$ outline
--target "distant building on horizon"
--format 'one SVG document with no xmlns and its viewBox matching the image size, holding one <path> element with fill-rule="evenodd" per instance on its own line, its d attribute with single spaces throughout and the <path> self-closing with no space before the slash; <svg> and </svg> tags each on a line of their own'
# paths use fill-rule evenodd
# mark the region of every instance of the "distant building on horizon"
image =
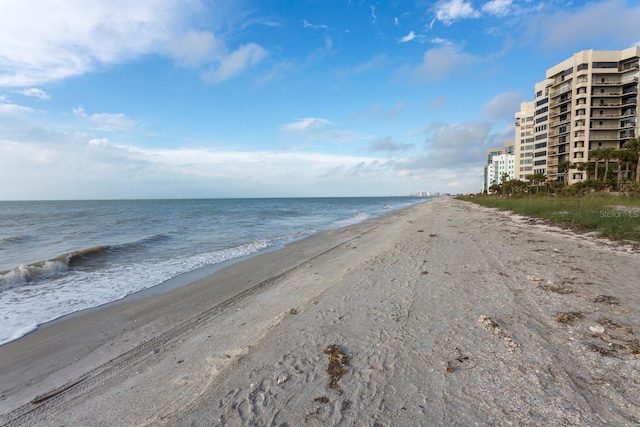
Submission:
<svg viewBox="0 0 640 427">
<path fill-rule="evenodd" d="M 544 80 L 535 84 L 535 96 L 533 101 L 522 103 L 520 111 L 515 113 L 516 125 L 515 151 L 516 161 L 516 178 L 524 180 L 528 174 L 542 173 L 546 175 L 549 181 L 564 181 L 570 184 L 588 179 L 586 166 L 594 161 L 593 150 L 604 148 L 621 149 L 629 139 L 640 135 L 640 117 L 637 105 L 640 71 L 640 45 L 621 50 L 601 51 L 584 50 L 548 69 Z"/>
</svg>

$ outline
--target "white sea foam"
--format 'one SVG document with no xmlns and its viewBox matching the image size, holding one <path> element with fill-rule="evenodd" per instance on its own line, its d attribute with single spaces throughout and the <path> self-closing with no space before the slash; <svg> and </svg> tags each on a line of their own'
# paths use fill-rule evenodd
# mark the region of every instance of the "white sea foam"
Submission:
<svg viewBox="0 0 640 427">
<path fill-rule="evenodd" d="M 0 305 L 3 309 L 0 327 L 0 344 L 14 340 L 33 330 L 39 325 L 68 314 L 114 301 L 136 292 L 159 284 L 180 274 L 206 266 L 219 263 L 255 253 L 270 246 L 270 242 L 265 239 L 226 249 L 189 256 L 184 256 L 162 261 L 151 261 L 136 263 L 131 265 L 119 264 L 95 271 L 68 270 L 65 274 L 40 283 L 28 284 L 7 289 L 0 293 Z"/>
<path fill-rule="evenodd" d="M 351 225 L 418 201 L 404 198 L 310 198 L 306 199 L 247 199 L 103 201 L 27 202 L 0 202 L 0 284 L 0 344 L 19 338 L 43 323 L 70 313 L 111 302 L 141 290 L 156 286 L 179 275 L 294 241 L 319 231 Z"/>
</svg>

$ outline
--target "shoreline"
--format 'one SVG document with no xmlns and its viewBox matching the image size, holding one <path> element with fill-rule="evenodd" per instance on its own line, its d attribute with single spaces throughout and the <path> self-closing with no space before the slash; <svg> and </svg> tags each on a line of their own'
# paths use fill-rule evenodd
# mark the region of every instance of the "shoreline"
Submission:
<svg viewBox="0 0 640 427">
<path fill-rule="evenodd" d="M 155 285 L 140 289 L 128 294 L 121 295 L 110 301 L 100 302 L 96 305 L 61 314 L 55 314 L 40 323 L 31 323 L 15 333 L 14 338 L 1 342 L 0 346 L 20 339 L 48 325 L 63 322 L 68 319 L 98 311 L 123 302 L 133 301 L 137 299 L 150 297 L 158 294 L 170 291 L 174 289 L 208 277 L 225 268 L 235 263 L 243 262 L 253 257 L 270 252 L 280 250 L 289 245 L 319 233 L 345 227 L 345 225 L 340 226 L 334 225 L 320 228 L 320 229 L 305 232 L 300 236 L 288 238 L 287 241 L 277 242 L 273 245 L 249 254 L 226 260 L 216 264 L 207 265 L 194 270 L 181 273 Z M 369 219 L 374 219 L 387 214 L 401 208 L 396 208 Z M 412 203 L 417 204 L 433 200 L 432 197 Z M 239 242 L 238 246 L 242 246 L 246 243 Z M 278 241 L 279 237 L 275 236 L 274 240 Z M 358 222 L 346 225 L 354 225 Z"/>
<path fill-rule="evenodd" d="M 285 273 L 321 253 L 343 244 L 343 240 L 366 231 L 375 222 L 385 221 L 388 216 L 402 215 L 403 211 L 433 200 L 431 199 L 412 206 L 392 211 L 380 216 L 340 228 L 325 230 L 281 247 L 254 254 L 239 260 L 233 260 L 210 274 L 177 287 L 154 289 L 150 288 L 142 290 L 118 300 L 62 316 L 39 325 L 36 329 L 17 339 L 0 346 L 0 383 L 5 386 L 0 391 L 0 422 L 3 414 L 29 402 L 39 395 L 74 382 L 78 372 L 89 372 L 109 362 L 113 354 L 124 353 L 136 348 L 126 343 L 133 341 L 143 346 L 146 342 L 162 334 L 169 325 L 182 324 L 185 320 L 194 319 L 209 309 L 230 301 L 264 282 L 263 278 L 271 278 Z M 30 388 L 20 389 L 22 381 L 29 383 L 43 379 L 36 392 Z M 55 360 L 43 364 L 41 360 L 48 352 L 62 355 Z M 157 311 L 161 308 L 170 312 L 165 319 L 159 319 Z M 16 364 L 22 368 L 15 370 Z"/>
<path fill-rule="evenodd" d="M 0 348 L 0 424 L 16 419 L 15 425 L 77 424 L 82 425 L 352 425 L 512 424 L 525 425 L 633 425 L 640 422 L 640 346 L 640 291 L 637 281 L 640 257 L 528 225 L 517 218 L 462 201 L 441 198 L 413 206 L 345 228 L 319 233 L 282 249 L 234 264 L 204 279 L 166 293 L 123 304 L 46 327 Z M 337 377 L 330 381 L 328 352 L 333 354 Z"/>
</svg>

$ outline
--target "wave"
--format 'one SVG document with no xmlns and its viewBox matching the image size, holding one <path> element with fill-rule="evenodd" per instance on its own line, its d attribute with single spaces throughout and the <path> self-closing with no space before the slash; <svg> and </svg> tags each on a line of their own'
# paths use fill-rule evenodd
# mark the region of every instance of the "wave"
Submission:
<svg viewBox="0 0 640 427">
<path fill-rule="evenodd" d="M 114 245 L 101 245 L 88 248 L 63 254 L 54 258 L 20 266 L 8 271 L 4 271 L 0 272 L 0 290 L 4 290 L 18 286 L 56 277 L 75 269 L 96 267 L 101 265 L 106 258 L 120 252 L 134 249 L 138 247 L 148 245 L 168 237 L 163 234 L 156 234 L 158 235 L 149 236 L 136 241 L 124 244 Z"/>
<path fill-rule="evenodd" d="M 370 218 L 370 214 L 366 213 L 368 212 L 361 211 L 349 218 L 343 219 L 335 222 L 335 224 L 338 228 L 358 223 Z"/>
<path fill-rule="evenodd" d="M 8 236 L 10 237 L 0 238 L 0 245 L 11 244 L 16 244 L 21 243 L 25 241 L 25 238 L 22 236 Z"/>
</svg>

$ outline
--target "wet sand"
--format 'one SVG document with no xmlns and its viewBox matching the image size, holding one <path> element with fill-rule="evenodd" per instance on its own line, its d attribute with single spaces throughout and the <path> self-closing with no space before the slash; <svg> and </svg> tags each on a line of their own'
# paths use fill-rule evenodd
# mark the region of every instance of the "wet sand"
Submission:
<svg viewBox="0 0 640 427">
<path fill-rule="evenodd" d="M 0 349 L 0 425 L 265 425 L 381 425 L 639 425 L 640 419 L 640 254 L 533 222 L 527 219 L 451 199 L 439 199 L 339 230 L 321 233 L 278 250 L 230 266 L 202 280 L 159 295 L 118 304 L 48 325 Z"/>
</svg>

